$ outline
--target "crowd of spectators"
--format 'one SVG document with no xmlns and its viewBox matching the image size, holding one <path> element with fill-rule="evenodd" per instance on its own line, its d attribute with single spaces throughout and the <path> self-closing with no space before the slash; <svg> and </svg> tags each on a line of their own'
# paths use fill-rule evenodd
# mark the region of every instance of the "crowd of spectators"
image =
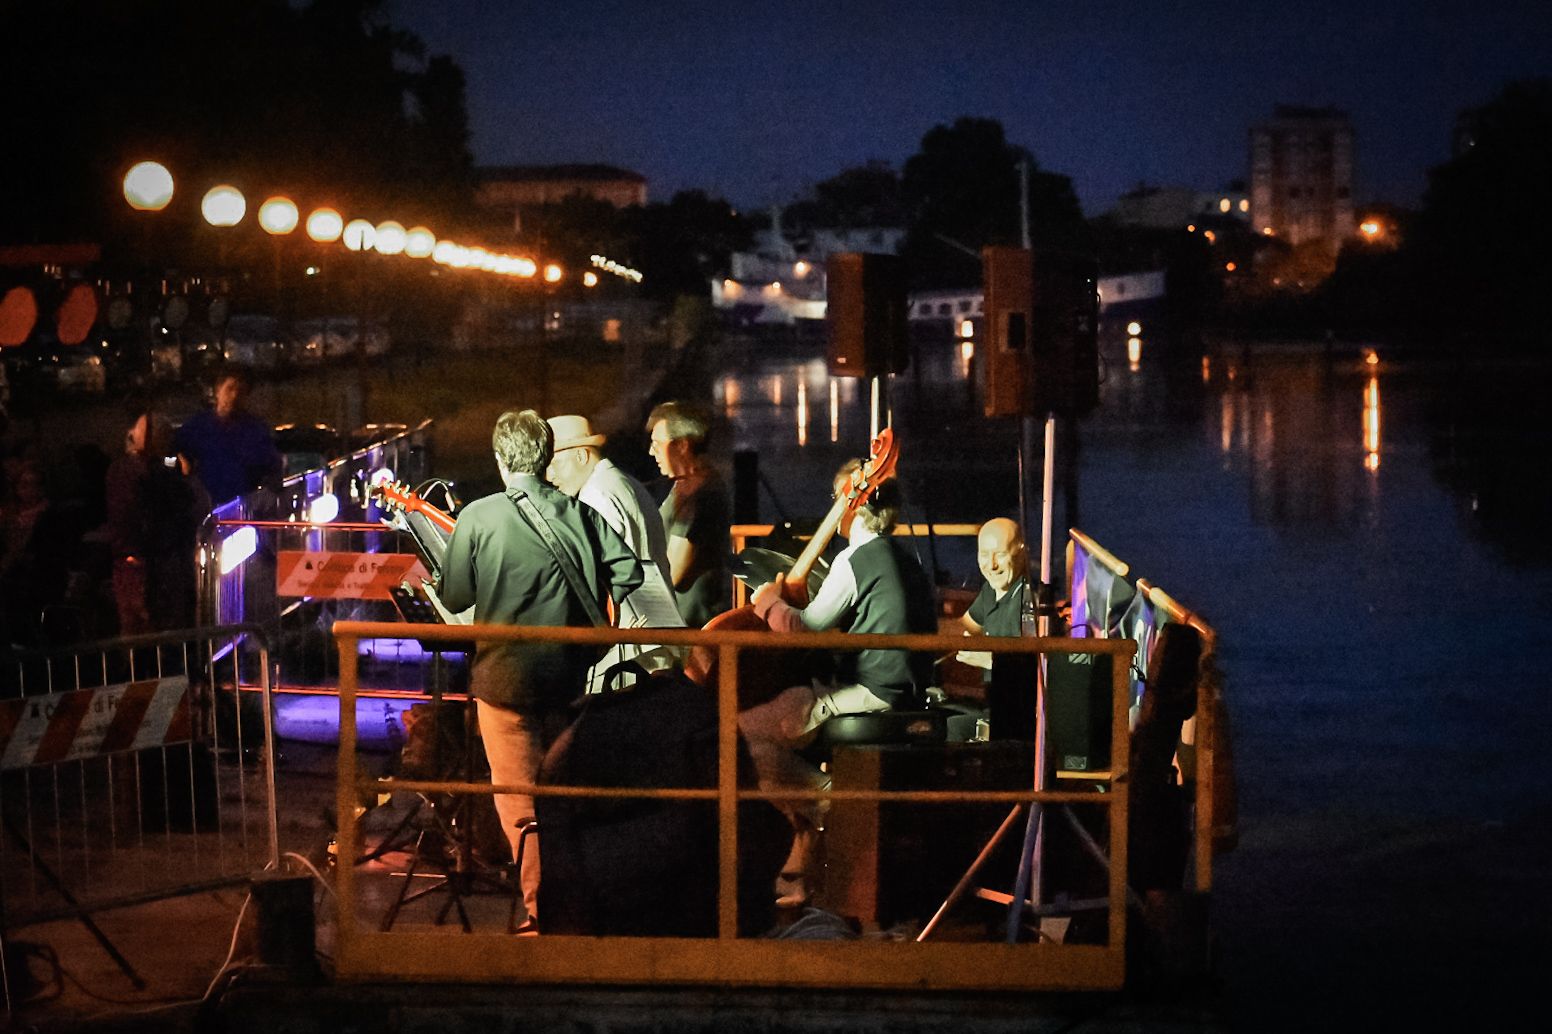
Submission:
<svg viewBox="0 0 1552 1034">
<path fill-rule="evenodd" d="M 244 407 L 250 382 L 241 371 L 229 370 L 217 377 L 213 404 L 175 430 L 165 414 L 147 406 L 131 409 L 119 456 L 111 457 L 96 444 L 45 450 L 37 440 L 0 424 L 0 649 L 43 648 L 130 634 L 192 627 L 196 616 L 196 546 L 199 527 L 215 505 L 258 486 L 275 483 L 282 466 L 267 424 Z"/>
</svg>

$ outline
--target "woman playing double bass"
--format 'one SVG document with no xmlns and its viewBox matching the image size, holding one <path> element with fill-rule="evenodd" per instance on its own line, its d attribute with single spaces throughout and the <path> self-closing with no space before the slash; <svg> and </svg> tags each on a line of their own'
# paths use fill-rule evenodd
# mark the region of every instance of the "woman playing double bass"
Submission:
<svg viewBox="0 0 1552 1034">
<path fill-rule="evenodd" d="M 916 559 L 892 535 L 901 505 L 897 480 L 878 484 L 855 510 L 841 519 L 838 530 L 849 542 L 834 561 L 819 591 L 805 607 L 795 607 L 783 598 L 784 577 L 758 587 L 752 597 L 754 610 L 775 632 L 840 631 L 863 634 L 933 634 L 938 628 L 931 582 Z M 832 677 L 788 688 L 769 701 L 740 712 L 739 726 L 754 756 L 762 786 L 828 788 L 829 778 L 793 751 L 824 721 L 837 715 L 923 707 L 932 672 L 932 655 L 872 649 L 836 653 Z M 779 904 L 796 905 L 805 902 L 816 877 L 817 830 L 822 816 L 817 802 L 794 802 L 787 811 L 796 831 L 794 847 L 783 874 Z M 850 489 L 863 462 L 854 460 L 842 467 L 833 482 L 837 499 Z"/>
</svg>

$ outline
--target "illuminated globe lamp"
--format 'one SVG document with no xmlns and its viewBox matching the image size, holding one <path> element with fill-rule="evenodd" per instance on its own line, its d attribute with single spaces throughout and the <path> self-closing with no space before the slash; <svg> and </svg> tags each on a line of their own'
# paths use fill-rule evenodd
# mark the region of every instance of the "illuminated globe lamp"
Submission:
<svg viewBox="0 0 1552 1034">
<path fill-rule="evenodd" d="M 432 255 L 437 246 L 437 242 L 433 233 L 427 228 L 423 226 L 417 226 L 406 232 L 404 247 L 404 254 L 411 258 L 425 258 Z"/>
<path fill-rule="evenodd" d="M 544 280 L 548 283 L 557 283 L 562 279 L 563 273 L 561 266 L 551 262 L 544 267 Z"/>
<path fill-rule="evenodd" d="M 138 211 L 160 211 L 169 204 L 174 192 L 173 178 L 166 167 L 155 161 L 142 161 L 132 166 L 125 175 L 123 182 L 123 194 L 130 207 Z"/>
<path fill-rule="evenodd" d="M 588 270 L 583 273 L 582 281 L 584 286 L 590 288 L 597 286 L 599 279 L 595 272 Z"/>
<path fill-rule="evenodd" d="M 386 220 L 376 226 L 373 246 L 378 253 L 384 255 L 397 255 L 403 253 L 406 245 L 407 235 L 404 227 L 395 220 Z"/>
<path fill-rule="evenodd" d="M 345 224 L 342 231 L 342 238 L 345 245 L 350 251 L 361 252 L 371 249 L 374 245 L 376 232 L 375 228 L 370 221 L 363 219 L 354 219 Z"/>
<path fill-rule="evenodd" d="M 258 214 L 259 225 L 268 233 L 277 236 L 289 234 L 295 230 L 299 222 L 299 213 L 296 204 L 285 196 L 276 196 L 268 199 L 260 206 Z"/>
<path fill-rule="evenodd" d="M 208 224 L 217 227 L 229 227 L 237 225 L 246 213 L 246 201 L 241 192 L 232 186 L 222 184 L 208 190 L 201 201 L 201 212 Z"/>
<path fill-rule="evenodd" d="M 344 221 L 339 212 L 331 208 L 323 207 L 314 211 L 308 216 L 305 229 L 309 238 L 318 243 L 331 243 L 340 239 L 344 229 Z"/>
</svg>

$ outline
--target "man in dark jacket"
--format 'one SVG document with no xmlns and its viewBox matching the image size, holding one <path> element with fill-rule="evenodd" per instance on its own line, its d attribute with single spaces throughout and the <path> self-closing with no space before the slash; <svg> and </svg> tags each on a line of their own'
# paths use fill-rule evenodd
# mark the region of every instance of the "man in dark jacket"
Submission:
<svg viewBox="0 0 1552 1034">
<path fill-rule="evenodd" d="M 602 614 L 611 598 L 616 604 L 643 582 L 640 562 L 621 538 L 592 510 L 541 480 L 553 454 L 551 427 L 533 410 L 505 412 L 496 423 L 492 442 L 506 492 L 474 501 L 460 512 L 445 555 L 440 592 L 444 604 L 454 612 L 473 606 L 476 624 L 586 627 L 592 625 L 588 607 L 569 584 L 558 559 L 533 521 L 547 525 L 562 553 L 570 558 L 595 609 Z M 545 752 L 568 723 L 567 704 L 581 692 L 586 671 L 599 652 L 591 647 L 533 642 L 480 643 L 473 666 L 471 690 L 476 697 L 480 729 L 495 784 L 532 784 Z M 516 794 L 495 796 L 496 809 L 515 854 L 523 821 L 534 816 L 532 797 Z M 534 919 L 540 870 L 538 851 L 530 848 L 524 854 L 521 878 L 529 919 Z"/>
</svg>

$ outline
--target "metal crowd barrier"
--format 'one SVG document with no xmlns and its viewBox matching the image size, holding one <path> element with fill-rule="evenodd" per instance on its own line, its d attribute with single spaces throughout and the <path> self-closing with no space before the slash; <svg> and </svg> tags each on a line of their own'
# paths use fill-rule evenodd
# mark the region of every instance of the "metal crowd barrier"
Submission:
<svg viewBox="0 0 1552 1034">
<path fill-rule="evenodd" d="M 397 480 L 414 483 L 429 475 L 430 420 L 320 467 L 287 478 L 279 494 L 260 490 L 217 507 L 204 527 L 199 557 L 201 620 L 223 624 L 247 622 L 267 629 L 277 665 L 277 689 L 331 686 L 336 673 L 328 629 L 337 619 L 392 620 L 397 616 L 386 589 L 410 574 L 416 565 L 409 537 L 383 527 L 369 489 L 373 476 L 385 469 Z"/>
<path fill-rule="evenodd" d="M 362 777 L 355 725 L 359 640 L 398 635 L 403 626 L 344 622 L 334 626 L 339 649 L 338 858 L 362 858 L 359 801 L 400 791 L 428 794 L 487 795 L 499 792 L 550 796 L 715 801 L 719 820 L 717 936 L 710 938 L 564 936 L 511 937 L 501 922 L 475 926 L 453 951 L 443 926 L 383 923 L 374 906 L 383 898 L 368 882 L 383 879 L 348 864 L 338 867 L 337 977 L 347 981 L 402 979 L 465 982 L 767 986 L 850 988 L 1067 990 L 1120 988 L 1124 979 L 1127 929 L 1127 673 L 1136 645 L 1125 639 L 989 638 L 975 644 L 994 653 L 1108 655 L 1112 660 L 1109 770 L 1057 789 L 1031 789 L 978 791 L 889 790 L 767 791 L 739 788 L 736 743 L 739 656 L 742 651 L 900 649 L 947 653 L 965 646 L 962 636 L 864 636 L 828 633 L 786 637 L 730 632 L 429 625 L 415 630 L 428 644 L 474 640 L 480 642 L 528 641 L 603 646 L 622 642 L 712 646 L 718 653 L 718 782 L 714 789 L 633 790 Z M 838 942 L 740 937 L 737 913 L 739 802 L 815 799 L 924 805 L 1080 805 L 1106 813 L 1105 855 L 1103 933 L 1099 943 L 934 941 L 866 938 Z"/>
<path fill-rule="evenodd" d="M 0 931 L 64 917 L 83 921 L 125 971 L 133 970 L 91 920 L 94 912 L 239 883 L 278 859 L 268 647 L 262 630 L 252 626 L 229 626 L 123 638 L 56 651 L 19 654 L 0 676 Z M 256 715 L 240 703 L 238 686 L 258 685 L 263 708 Z"/>
<path fill-rule="evenodd" d="M 320 532 L 319 539 L 294 538 L 286 547 L 323 549 L 328 529 L 348 527 L 365 535 L 357 544 L 363 552 L 377 552 L 385 541 L 397 548 L 398 539 L 377 523 L 378 511 L 369 494 L 372 476 L 385 469 L 397 480 L 413 484 L 430 475 L 432 420 L 413 427 L 317 468 L 287 477 L 279 492 L 259 490 L 217 506 L 203 530 L 199 552 L 201 620 L 219 624 L 250 622 L 275 630 L 282 615 L 276 601 L 276 531 L 288 526 L 299 536 L 305 530 Z M 333 499 L 329 505 L 320 507 L 320 501 Z"/>
</svg>

